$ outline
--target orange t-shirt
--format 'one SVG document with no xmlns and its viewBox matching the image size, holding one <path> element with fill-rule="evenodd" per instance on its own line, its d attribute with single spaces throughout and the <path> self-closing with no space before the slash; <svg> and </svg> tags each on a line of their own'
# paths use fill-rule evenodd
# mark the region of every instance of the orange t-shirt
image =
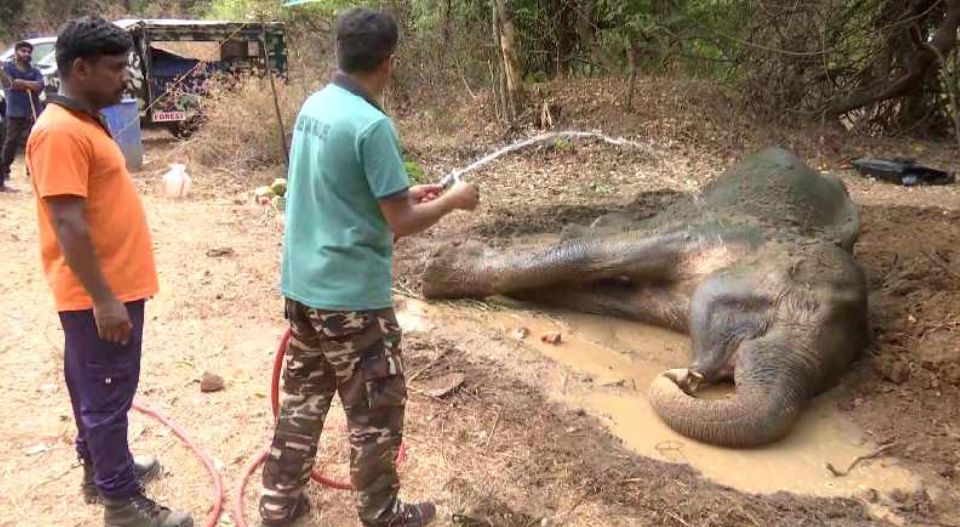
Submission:
<svg viewBox="0 0 960 527">
<path fill-rule="evenodd" d="M 68 265 L 59 245 L 49 208 L 44 198 L 67 195 L 86 198 L 86 218 L 99 266 L 111 290 L 122 303 L 146 299 L 158 293 L 158 284 L 150 234 L 144 209 L 125 164 L 124 156 L 100 119 L 83 110 L 72 101 L 57 97 L 42 113 L 35 125 L 27 143 L 26 156 L 37 200 L 41 253 L 46 278 L 52 290 L 58 312 L 92 309 L 92 299 Z"/>
</svg>

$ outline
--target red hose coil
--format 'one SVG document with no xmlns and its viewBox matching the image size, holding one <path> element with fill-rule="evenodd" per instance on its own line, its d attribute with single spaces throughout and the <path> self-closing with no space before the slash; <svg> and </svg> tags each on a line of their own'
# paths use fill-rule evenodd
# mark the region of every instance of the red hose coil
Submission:
<svg viewBox="0 0 960 527">
<path fill-rule="evenodd" d="M 184 430 L 172 422 L 164 415 L 158 411 L 148 406 L 134 401 L 133 408 L 143 414 L 153 418 L 168 428 L 196 454 L 212 478 L 214 486 L 214 504 L 207 516 L 204 525 L 206 527 L 213 527 L 217 526 L 222 512 L 224 493 L 222 478 L 217 470 L 213 461 L 207 453 L 202 450 Z"/>
</svg>

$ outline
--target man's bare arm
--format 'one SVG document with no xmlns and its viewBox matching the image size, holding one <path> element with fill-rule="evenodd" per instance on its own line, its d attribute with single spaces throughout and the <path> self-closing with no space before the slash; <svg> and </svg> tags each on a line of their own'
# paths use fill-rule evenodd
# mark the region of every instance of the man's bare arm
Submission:
<svg viewBox="0 0 960 527">
<path fill-rule="evenodd" d="M 19 86 L 23 91 L 32 91 L 36 92 L 42 90 L 42 84 L 37 81 L 30 81 L 19 79 L 14 83 Z"/>
<path fill-rule="evenodd" d="M 473 210 L 476 206 L 479 198 L 478 191 L 471 185 L 464 183 L 459 183 L 452 188 L 432 201 L 417 203 L 410 194 L 405 194 L 392 198 L 380 200 L 380 207 L 391 230 L 397 238 L 424 231 L 439 221 L 442 217 L 456 209 Z"/>
<path fill-rule="evenodd" d="M 86 199 L 76 196 L 57 196 L 44 199 L 50 208 L 58 241 L 67 263 L 94 301 L 94 311 L 100 337 L 108 341 L 123 344 L 128 343 L 132 326 L 125 306 L 117 300 L 104 277 L 98 262 L 86 219 Z"/>
</svg>

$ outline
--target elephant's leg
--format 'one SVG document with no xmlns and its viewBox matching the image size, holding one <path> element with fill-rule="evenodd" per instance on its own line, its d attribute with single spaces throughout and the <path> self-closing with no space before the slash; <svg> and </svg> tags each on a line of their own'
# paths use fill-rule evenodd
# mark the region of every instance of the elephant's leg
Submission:
<svg viewBox="0 0 960 527">
<path fill-rule="evenodd" d="M 509 294 L 517 291 L 540 289 L 563 283 L 583 283 L 626 276 L 635 283 L 640 283 L 667 280 L 675 271 L 690 237 L 681 232 L 662 235 L 649 235 L 634 233 L 605 238 L 578 238 L 546 246 L 524 249 L 516 248 L 498 252 L 476 242 L 444 248 L 427 267 L 423 282 L 423 294 L 429 298 L 484 297 L 499 294 Z"/>
<path fill-rule="evenodd" d="M 663 286 L 636 287 L 614 280 L 582 284 L 568 284 L 532 290 L 518 291 L 510 294 L 511 297 L 541 305 L 564 308 L 579 312 L 600 315 L 607 315 L 662 327 L 680 332 L 686 332 L 688 327 L 689 297 L 673 289 Z"/>
</svg>

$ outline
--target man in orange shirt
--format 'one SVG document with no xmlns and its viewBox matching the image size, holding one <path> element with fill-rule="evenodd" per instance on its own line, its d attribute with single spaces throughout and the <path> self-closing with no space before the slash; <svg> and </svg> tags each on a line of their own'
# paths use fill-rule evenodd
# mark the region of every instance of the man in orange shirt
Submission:
<svg viewBox="0 0 960 527">
<path fill-rule="evenodd" d="M 158 283 L 146 215 L 120 151 L 98 111 L 119 102 L 128 80 L 127 58 L 133 44 L 129 34 L 99 17 L 87 17 L 68 23 L 59 33 L 56 51 L 62 94 L 50 98 L 50 106 L 40 117 L 27 143 L 27 160 L 37 198 L 43 267 L 66 335 L 64 372 L 78 430 L 77 451 L 84 468 L 83 491 L 88 503 L 102 501 L 105 506 L 104 523 L 106 527 L 193 527 L 190 515 L 171 511 L 144 497 L 142 481 L 160 472 L 156 459 L 135 461 L 128 448 L 127 419 L 139 380 L 145 301 L 157 293 Z"/>
</svg>

